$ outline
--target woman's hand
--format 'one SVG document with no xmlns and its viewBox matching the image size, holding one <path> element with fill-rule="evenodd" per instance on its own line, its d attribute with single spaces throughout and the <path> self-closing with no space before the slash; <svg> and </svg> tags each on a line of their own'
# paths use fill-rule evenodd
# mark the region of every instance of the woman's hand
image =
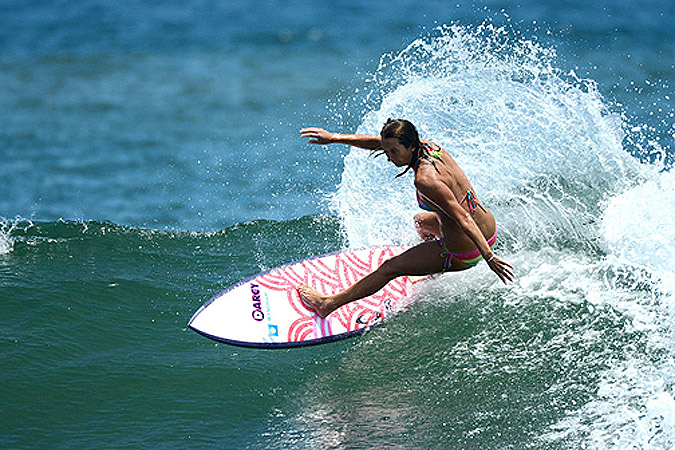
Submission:
<svg viewBox="0 0 675 450">
<path fill-rule="evenodd" d="M 503 283 L 506 285 L 507 281 L 512 282 L 514 277 L 513 272 L 512 273 L 513 268 L 511 265 L 499 258 L 493 254 L 493 256 L 486 260 L 491 270 L 496 273 Z"/>
<path fill-rule="evenodd" d="M 309 144 L 317 144 L 324 145 L 333 143 L 337 141 L 335 138 L 335 134 L 327 131 L 321 128 L 313 127 L 300 130 L 302 137 L 310 138 Z"/>
</svg>

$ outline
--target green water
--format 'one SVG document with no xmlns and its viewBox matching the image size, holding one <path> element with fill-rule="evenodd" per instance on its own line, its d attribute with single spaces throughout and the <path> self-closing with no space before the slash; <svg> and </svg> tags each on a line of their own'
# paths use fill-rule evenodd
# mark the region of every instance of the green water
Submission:
<svg viewBox="0 0 675 450">
<path fill-rule="evenodd" d="M 339 247 L 340 228 L 334 219 L 316 216 L 287 222 L 250 222 L 215 233 L 158 232 L 96 222 L 18 223 L 12 233 L 13 251 L 0 259 L 0 296 L 3 305 L 1 346 L 2 434 L 3 447 L 89 448 L 214 446 L 220 448 L 370 448 L 373 441 L 401 448 L 547 448 L 547 442 L 538 440 L 543 431 L 592 397 L 602 368 L 614 358 L 622 358 L 625 343 L 641 342 L 638 335 L 627 333 L 623 318 L 594 314 L 584 305 L 531 296 L 506 306 L 501 291 L 470 290 L 457 297 L 447 292 L 448 278 L 433 280 L 413 308 L 360 338 L 304 349 L 269 351 L 238 348 L 212 342 L 185 328 L 192 313 L 215 292 L 258 271 L 310 254 L 325 253 Z M 596 334 L 590 344 L 577 336 L 579 331 Z"/>
</svg>

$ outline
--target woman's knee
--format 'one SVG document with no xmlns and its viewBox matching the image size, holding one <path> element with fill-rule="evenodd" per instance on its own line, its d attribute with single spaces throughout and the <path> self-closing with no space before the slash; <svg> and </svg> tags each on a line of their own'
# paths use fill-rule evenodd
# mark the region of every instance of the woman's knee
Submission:
<svg viewBox="0 0 675 450">
<path fill-rule="evenodd" d="M 414 223 L 419 226 L 427 224 L 427 226 L 430 222 L 430 219 L 433 219 L 432 214 L 433 213 L 424 212 L 420 213 L 417 213 L 414 217 Z"/>
<path fill-rule="evenodd" d="M 419 213 L 414 216 L 414 221 L 415 227 L 418 233 L 423 240 L 427 240 L 432 239 L 438 235 L 440 227 L 439 226 L 438 219 L 435 213 L 426 212 L 424 213 Z"/>
</svg>

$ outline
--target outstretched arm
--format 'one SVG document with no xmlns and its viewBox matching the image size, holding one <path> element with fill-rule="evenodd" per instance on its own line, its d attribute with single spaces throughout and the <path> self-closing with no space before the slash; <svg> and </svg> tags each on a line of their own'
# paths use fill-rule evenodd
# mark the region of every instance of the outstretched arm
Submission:
<svg viewBox="0 0 675 450">
<path fill-rule="evenodd" d="M 345 144 L 356 147 L 371 150 L 375 150 L 380 148 L 381 142 L 380 136 L 355 134 L 342 134 L 329 132 L 321 128 L 311 127 L 300 130 L 302 137 L 310 138 L 309 143 L 323 145 L 335 143 Z"/>
</svg>

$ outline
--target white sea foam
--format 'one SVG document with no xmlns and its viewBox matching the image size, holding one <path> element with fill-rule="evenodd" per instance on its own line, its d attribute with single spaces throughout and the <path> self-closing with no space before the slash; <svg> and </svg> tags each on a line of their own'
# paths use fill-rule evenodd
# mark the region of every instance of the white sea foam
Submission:
<svg viewBox="0 0 675 450">
<path fill-rule="evenodd" d="M 502 295 L 506 305 L 516 305 L 524 298 L 544 298 L 587 305 L 599 314 L 618 314 L 626 320 L 626 331 L 641 334 L 646 346 L 626 348 L 623 357 L 601 362 L 608 368 L 598 375 L 597 397 L 541 435 L 545 441 L 578 441 L 588 448 L 669 448 L 675 445 L 675 254 L 673 218 L 675 214 L 675 175 L 640 162 L 628 152 L 647 154 L 649 149 L 624 148 L 624 143 L 646 142 L 619 114 L 610 110 L 593 82 L 560 72 L 555 66 L 555 53 L 530 41 L 511 37 L 510 32 L 487 25 L 474 30 L 455 26 L 437 30 L 436 35 L 419 39 L 400 53 L 385 56 L 373 78 L 373 101 L 372 110 L 364 116 L 359 132 L 376 133 L 387 118 L 407 118 L 416 124 L 422 136 L 436 141 L 450 152 L 472 181 L 480 198 L 495 212 L 501 232 L 500 252 L 517 267 L 518 282 Z M 384 159 L 368 161 L 368 153 L 354 148 L 345 159 L 344 177 L 332 203 L 343 221 L 351 247 L 391 243 L 415 243 L 416 237 L 411 222 L 416 210 L 411 179 L 392 179 L 399 172 Z M 498 288 L 493 275 L 483 267 L 466 276 L 484 279 L 486 289 Z M 455 278 L 447 278 L 444 287 L 458 293 L 479 281 L 459 284 Z M 563 339 L 585 330 L 569 329 Z M 589 332 L 584 339 L 599 339 Z"/>
<path fill-rule="evenodd" d="M 664 172 L 654 176 L 647 181 L 612 198 L 607 207 L 602 222 L 603 235 L 609 247 L 610 254 L 616 264 L 631 266 L 647 271 L 662 293 L 669 295 L 675 294 L 675 224 L 672 220 L 675 216 L 675 173 Z"/>
<path fill-rule="evenodd" d="M 8 254 L 13 251 L 14 241 L 11 236 L 11 232 L 16 225 L 12 223 L 0 218 L 0 255 Z"/>
<path fill-rule="evenodd" d="M 642 350 L 627 348 L 622 361 L 614 361 L 601 376 L 596 398 L 582 407 L 578 412 L 557 423 L 545 437 L 549 440 L 583 440 L 585 448 L 659 449 L 675 447 L 675 342 L 673 338 L 675 330 L 675 247 L 672 240 L 675 235 L 672 219 L 675 214 L 675 174 L 664 172 L 659 174 L 655 173 L 646 181 L 610 198 L 602 215 L 601 234 L 607 247 L 607 256 L 595 263 L 596 271 L 604 275 L 600 297 L 605 305 L 609 305 L 631 321 L 633 329 L 643 333 L 645 342 Z M 591 278 L 582 277 L 588 285 Z"/>
<path fill-rule="evenodd" d="M 640 318 L 647 337 L 646 351 L 627 354 L 625 359 L 606 371 L 598 388 L 598 398 L 583 407 L 580 416 L 569 418 L 556 426 L 561 433 L 569 435 L 583 431 L 588 439 L 588 448 L 607 448 L 610 444 L 616 448 L 662 449 L 675 447 L 675 343 L 673 336 L 675 329 L 675 246 L 673 242 L 675 231 L 672 220 L 675 214 L 675 174 L 664 172 L 635 187 L 615 196 L 610 200 L 604 213 L 601 229 L 609 250 L 607 258 L 601 263 L 608 272 L 616 275 L 606 280 L 609 293 L 631 291 L 631 296 L 622 303 L 625 312 Z M 617 286 L 616 280 L 623 285 L 623 289 Z M 642 296 L 636 289 L 642 286 Z"/>
<path fill-rule="evenodd" d="M 401 53 L 383 58 L 372 88 L 388 90 L 378 107 L 364 117 L 359 132 L 377 133 L 387 117 L 407 118 L 416 124 L 422 136 L 436 141 L 450 152 L 467 174 L 476 188 L 479 198 L 489 205 L 498 217 L 503 234 L 511 237 L 510 242 L 520 248 L 539 247 L 552 241 L 567 246 L 571 243 L 585 247 L 593 247 L 598 236 L 587 226 L 596 220 L 600 202 L 609 194 L 623 190 L 645 176 L 643 167 L 626 153 L 621 146 L 624 133 L 620 116 L 610 113 L 593 83 L 562 75 L 552 64 L 554 53 L 529 41 L 512 41 L 502 31 L 487 26 L 474 31 L 458 27 L 440 29 L 438 37 L 418 39 Z M 398 170 L 382 158 L 373 162 L 366 151 L 354 149 L 345 160 L 345 170 L 334 204 L 345 223 L 350 244 L 357 247 L 386 242 L 410 242 L 415 238 L 409 224 L 415 212 L 414 191 L 409 179 L 392 180 Z"/>
</svg>

